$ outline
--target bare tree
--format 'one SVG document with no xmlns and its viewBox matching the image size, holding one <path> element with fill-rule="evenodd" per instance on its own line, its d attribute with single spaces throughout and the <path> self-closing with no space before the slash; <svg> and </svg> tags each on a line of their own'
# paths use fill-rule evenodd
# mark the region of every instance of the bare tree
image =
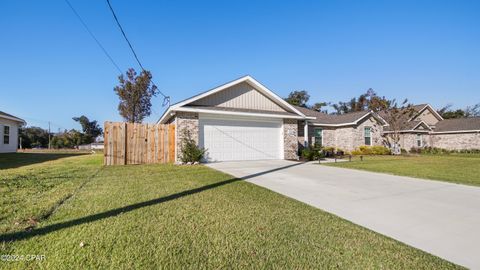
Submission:
<svg viewBox="0 0 480 270">
<path fill-rule="evenodd" d="M 411 117 L 413 117 L 416 112 L 410 103 L 409 104 L 407 98 L 400 104 L 394 99 L 384 103 L 382 108 L 379 112 L 384 119 L 388 124 L 387 133 L 385 137 L 384 135 L 385 144 L 391 149 L 393 154 L 398 154 L 401 152 L 400 149 L 399 144 L 401 137 L 401 131 L 408 129 L 409 121 Z"/>
<path fill-rule="evenodd" d="M 472 106 L 467 106 L 465 110 L 465 117 L 479 117 L 480 115 L 480 103 L 477 104 Z"/>
</svg>

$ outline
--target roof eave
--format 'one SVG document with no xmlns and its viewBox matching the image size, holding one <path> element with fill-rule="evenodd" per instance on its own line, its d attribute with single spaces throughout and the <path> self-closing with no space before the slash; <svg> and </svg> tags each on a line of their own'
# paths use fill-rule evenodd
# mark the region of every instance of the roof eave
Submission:
<svg viewBox="0 0 480 270">
<path fill-rule="evenodd" d="M 269 113 L 246 112 L 232 111 L 211 110 L 198 108 L 178 107 L 180 108 L 172 108 L 169 113 L 168 110 L 165 115 L 171 115 L 172 112 L 188 112 L 201 113 L 216 114 L 229 115 L 248 116 L 257 117 L 276 118 L 293 119 L 297 119 L 302 120 L 307 118 L 301 116 L 295 115 L 289 115 Z M 167 118 L 162 116 L 163 120 L 163 122 L 162 119 L 158 122 L 160 123 L 164 122 Z"/>
<path fill-rule="evenodd" d="M 5 115 L 0 115 L 0 118 L 2 118 L 17 122 L 23 124 L 23 125 L 26 124 L 26 121 L 20 118 L 7 116 Z"/>
</svg>

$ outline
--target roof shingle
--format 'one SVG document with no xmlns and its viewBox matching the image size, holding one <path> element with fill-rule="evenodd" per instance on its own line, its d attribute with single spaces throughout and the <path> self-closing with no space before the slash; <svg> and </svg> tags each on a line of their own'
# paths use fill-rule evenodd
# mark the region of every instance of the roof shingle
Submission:
<svg viewBox="0 0 480 270">
<path fill-rule="evenodd" d="M 371 112 L 368 111 L 362 111 L 343 114 L 337 115 L 333 115 L 327 114 L 309 109 L 304 107 L 293 106 L 298 110 L 307 116 L 316 117 L 316 119 L 309 121 L 318 124 L 347 124 L 352 123 L 360 119 Z"/>
<path fill-rule="evenodd" d="M 434 132 L 438 132 L 459 131 L 467 131 L 480 130 L 480 117 L 469 117 L 471 118 L 466 118 L 446 119 L 438 122 L 435 126 Z"/>
</svg>

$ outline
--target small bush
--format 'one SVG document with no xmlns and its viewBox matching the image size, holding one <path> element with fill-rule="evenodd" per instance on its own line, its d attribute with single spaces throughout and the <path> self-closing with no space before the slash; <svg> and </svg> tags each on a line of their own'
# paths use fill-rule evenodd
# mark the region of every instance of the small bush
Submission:
<svg viewBox="0 0 480 270">
<path fill-rule="evenodd" d="M 304 148 L 301 152 L 301 156 L 306 160 L 310 161 L 314 159 L 314 152 L 313 148 Z"/>
<path fill-rule="evenodd" d="M 181 155 L 180 160 L 184 163 L 191 163 L 200 162 L 203 158 L 204 155 L 206 151 L 206 149 L 199 147 L 193 139 L 192 139 L 190 131 L 184 128 L 181 143 Z"/>
<path fill-rule="evenodd" d="M 410 153 L 421 154 L 443 155 L 445 155 L 455 153 L 476 154 L 480 153 L 480 149 L 471 149 L 451 150 L 434 147 L 429 147 L 419 148 L 413 147 L 410 149 Z"/>
<path fill-rule="evenodd" d="M 344 149 L 338 148 L 337 148 L 335 152 L 336 155 L 339 156 L 343 156 L 347 154 L 346 151 L 342 150 Z"/>
<path fill-rule="evenodd" d="M 461 149 L 463 150 L 458 150 L 458 153 L 475 154 L 480 154 L 480 149 Z"/>
<path fill-rule="evenodd" d="M 350 152 L 352 153 L 350 154 L 355 155 L 362 155 L 363 153 L 359 150 L 357 149 Z"/>
<path fill-rule="evenodd" d="M 301 156 L 306 160 L 310 161 L 319 159 L 325 157 L 325 152 L 317 145 L 316 145 L 313 147 L 304 148 L 301 153 Z"/>
<path fill-rule="evenodd" d="M 390 149 L 386 148 L 388 147 L 380 146 L 360 146 L 359 148 L 351 152 L 352 155 L 390 155 L 391 153 Z"/>
<path fill-rule="evenodd" d="M 333 147 L 323 147 L 322 149 L 324 153 L 325 157 L 333 157 L 335 154 L 335 148 Z"/>
<path fill-rule="evenodd" d="M 386 148 L 388 147 L 380 146 L 372 146 L 371 149 L 372 154 L 375 155 L 390 155 L 391 153 L 390 149 Z"/>
</svg>

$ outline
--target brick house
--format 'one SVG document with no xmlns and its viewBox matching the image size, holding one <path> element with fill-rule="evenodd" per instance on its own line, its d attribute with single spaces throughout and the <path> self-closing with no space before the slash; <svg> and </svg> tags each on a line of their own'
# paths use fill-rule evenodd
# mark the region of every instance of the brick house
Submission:
<svg viewBox="0 0 480 270">
<path fill-rule="evenodd" d="M 414 148 L 433 147 L 451 150 L 474 149 L 480 149 L 480 117 L 461 118 L 453 119 L 443 119 L 430 104 L 426 104 L 413 105 L 414 115 L 405 121 L 404 129 L 400 131 L 400 147 L 407 150 Z M 384 136 L 388 137 L 391 132 L 387 125 L 384 129 Z"/>
<path fill-rule="evenodd" d="M 339 115 L 331 115 L 291 105 L 250 76 L 245 76 L 172 105 L 167 109 L 157 122 L 161 124 L 174 124 L 176 128 L 176 157 L 179 158 L 182 139 L 187 130 L 198 145 L 207 149 L 205 161 L 209 162 L 234 160 L 297 159 L 300 149 L 311 144 L 340 148 L 345 151 L 351 151 L 363 145 L 384 145 L 385 136 L 388 136 L 388 123 L 379 115 L 373 112 L 357 112 Z M 478 148 L 480 126 L 476 126 L 477 120 L 467 121 L 456 121 L 444 120 L 429 106 L 418 107 L 418 113 L 409 122 L 411 129 L 403 131 L 403 147 L 409 147 L 420 136 L 422 141 L 427 140 L 432 146 L 438 143 L 437 147 Z"/>
</svg>

